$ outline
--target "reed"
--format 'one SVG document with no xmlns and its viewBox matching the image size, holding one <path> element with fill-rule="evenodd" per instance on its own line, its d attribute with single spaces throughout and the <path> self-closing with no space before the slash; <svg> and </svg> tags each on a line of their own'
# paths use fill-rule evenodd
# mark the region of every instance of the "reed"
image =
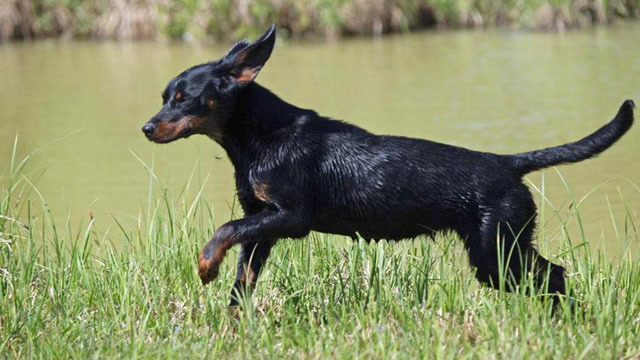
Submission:
<svg viewBox="0 0 640 360">
<path fill-rule="evenodd" d="M 467 27 L 480 28 L 498 26 L 526 29 L 560 31 L 638 17 L 640 0 L 386 0 L 316 0 L 308 1 L 286 0 L 99 0 L 4 0 L 0 5 L 0 40 L 24 40 L 47 37 L 84 38 L 126 40 L 165 37 L 190 40 L 203 40 L 210 39 L 232 41 L 242 37 L 259 34 L 270 24 L 277 23 L 282 35 L 294 38 L 317 37 L 330 38 L 359 35 L 374 36 L 386 33 L 403 32 L 430 27 Z"/>
</svg>

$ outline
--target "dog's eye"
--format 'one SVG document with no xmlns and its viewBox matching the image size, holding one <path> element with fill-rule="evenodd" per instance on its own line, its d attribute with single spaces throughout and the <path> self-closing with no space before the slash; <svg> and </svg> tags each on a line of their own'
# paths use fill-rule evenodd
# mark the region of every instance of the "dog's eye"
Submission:
<svg viewBox="0 0 640 360">
<path fill-rule="evenodd" d="M 182 92 L 177 92 L 174 97 L 175 101 L 180 101 L 183 99 L 183 95 Z"/>
<path fill-rule="evenodd" d="M 215 106 L 215 100 L 213 99 L 208 99 L 207 102 L 207 106 L 211 109 L 213 109 Z"/>
</svg>

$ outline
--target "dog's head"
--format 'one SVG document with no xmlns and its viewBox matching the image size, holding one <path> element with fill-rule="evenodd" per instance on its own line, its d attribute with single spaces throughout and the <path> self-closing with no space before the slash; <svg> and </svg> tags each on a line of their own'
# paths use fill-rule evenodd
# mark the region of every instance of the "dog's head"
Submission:
<svg viewBox="0 0 640 360">
<path fill-rule="evenodd" d="M 275 42 L 275 28 L 273 24 L 260 38 L 253 43 L 243 40 L 235 44 L 224 57 L 216 61 L 199 65 L 188 69 L 170 81 L 162 93 L 162 109 L 141 128 L 143 132 L 149 140 L 158 143 L 166 143 L 195 134 L 205 134 L 220 142 L 225 128 L 232 115 L 235 102 L 239 92 L 254 80 L 268 59 L 273 49 Z"/>
</svg>

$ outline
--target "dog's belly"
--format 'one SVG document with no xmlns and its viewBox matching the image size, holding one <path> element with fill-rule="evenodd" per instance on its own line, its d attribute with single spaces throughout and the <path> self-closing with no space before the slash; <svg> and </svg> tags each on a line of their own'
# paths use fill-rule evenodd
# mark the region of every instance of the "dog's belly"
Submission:
<svg viewBox="0 0 640 360">
<path fill-rule="evenodd" d="M 313 229 L 315 231 L 331 234 L 344 235 L 354 238 L 361 237 L 366 240 L 380 240 L 384 239 L 389 240 L 399 240 L 412 238 L 428 232 L 416 227 L 390 228 L 378 228 L 366 225 L 353 227 L 337 226 L 333 225 L 324 226 L 320 225 Z"/>
<path fill-rule="evenodd" d="M 398 240 L 412 238 L 424 234 L 432 235 L 436 232 L 450 229 L 451 225 L 450 219 L 446 219 L 442 216 L 430 216 L 427 211 L 419 214 L 410 214 L 404 213 L 382 216 L 379 214 L 367 214 L 367 216 L 355 216 L 351 215 L 318 217 L 312 229 L 321 232 L 355 237 L 359 236 L 367 240 L 378 240 L 382 239 L 391 240 Z"/>
</svg>

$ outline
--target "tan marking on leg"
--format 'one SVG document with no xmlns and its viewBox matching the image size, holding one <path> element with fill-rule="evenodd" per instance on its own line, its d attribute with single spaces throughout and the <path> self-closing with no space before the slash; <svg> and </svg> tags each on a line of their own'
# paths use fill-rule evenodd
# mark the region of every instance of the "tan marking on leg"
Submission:
<svg viewBox="0 0 640 360">
<path fill-rule="evenodd" d="M 217 277 L 217 271 L 211 268 L 214 264 L 213 260 L 204 257 L 204 247 L 199 257 L 198 264 L 199 272 L 199 276 L 204 286 L 205 285 Z"/>
<path fill-rule="evenodd" d="M 211 258 L 205 257 L 205 250 L 209 244 L 206 245 L 201 251 L 198 262 L 199 276 L 203 284 L 207 284 L 217 278 L 219 271 L 219 267 L 225 256 L 228 249 L 233 245 L 235 238 L 232 233 L 230 235 L 222 239 L 217 245 Z M 227 231 L 225 225 L 224 225 L 219 228 L 211 241 L 217 240 L 217 234 Z"/>
<path fill-rule="evenodd" d="M 257 277 L 256 274 L 250 266 L 247 266 L 244 270 L 240 279 L 240 282 L 245 283 L 246 283 L 247 275 L 247 271 L 249 274 L 249 281 L 250 285 L 255 285 Z"/>
<path fill-rule="evenodd" d="M 254 196 L 259 200 L 263 202 L 267 202 L 267 203 L 271 201 L 269 195 L 268 196 L 269 185 L 262 183 L 260 183 L 255 181 L 251 183 L 254 191 Z"/>
</svg>

